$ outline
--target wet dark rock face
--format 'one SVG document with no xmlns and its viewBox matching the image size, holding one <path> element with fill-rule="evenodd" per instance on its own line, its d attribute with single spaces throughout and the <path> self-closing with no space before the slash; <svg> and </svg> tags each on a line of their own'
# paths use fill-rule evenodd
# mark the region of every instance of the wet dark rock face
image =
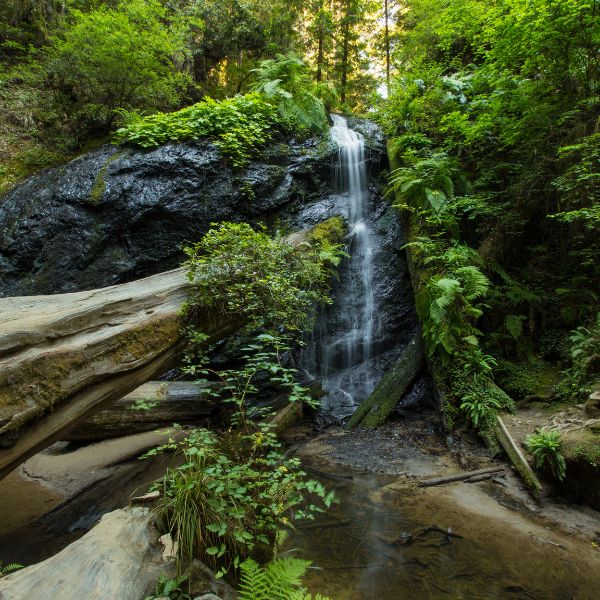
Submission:
<svg viewBox="0 0 600 600">
<path fill-rule="evenodd" d="M 205 141 L 170 144 L 151 150 L 106 146 L 62 166 L 39 173 L 18 186 L 0 201 L 0 296 L 56 293 L 95 288 L 129 281 L 178 266 L 183 259 L 182 244 L 198 240 L 212 222 L 229 221 L 273 222 L 298 206 L 308 204 L 332 192 L 331 165 L 336 157 L 336 147 L 324 140 L 312 139 L 304 142 L 286 140 L 271 144 L 246 169 L 235 169 L 223 159 L 216 147 Z"/>
</svg>

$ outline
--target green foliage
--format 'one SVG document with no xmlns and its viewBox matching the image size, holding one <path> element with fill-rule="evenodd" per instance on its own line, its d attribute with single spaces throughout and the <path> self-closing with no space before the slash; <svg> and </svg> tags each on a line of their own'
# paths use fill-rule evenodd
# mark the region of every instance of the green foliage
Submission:
<svg viewBox="0 0 600 600">
<path fill-rule="evenodd" d="M 187 575 L 184 575 L 171 579 L 164 575 L 161 575 L 157 583 L 156 589 L 153 595 L 145 597 L 145 600 L 157 600 L 167 598 L 170 600 L 192 600 L 190 595 L 186 593 L 182 590 L 181 585 L 188 579 Z"/>
<path fill-rule="evenodd" d="M 191 327 L 186 331 L 189 342 L 184 361 L 183 373 L 194 377 L 200 382 L 212 387 L 209 394 L 220 399 L 222 403 L 232 405 L 235 411 L 231 418 L 231 422 L 235 427 L 242 428 L 249 426 L 255 419 L 269 416 L 264 408 L 258 408 L 260 401 L 260 391 L 256 384 L 260 380 L 266 377 L 290 403 L 303 402 L 315 408 L 317 404 L 307 389 L 298 384 L 296 370 L 285 365 L 283 361 L 292 348 L 288 343 L 289 339 L 280 334 L 274 335 L 263 333 L 256 335 L 253 341 L 240 349 L 240 363 L 235 369 L 215 370 L 208 367 L 205 344 L 206 336 Z M 214 386 L 216 380 L 220 385 Z"/>
<path fill-rule="evenodd" d="M 262 566 L 251 559 L 245 560 L 241 565 L 240 589 L 238 594 L 239 600 L 329 600 L 318 593 L 314 598 L 301 584 L 301 580 L 311 563 L 304 560 L 293 558 L 281 558 Z"/>
<path fill-rule="evenodd" d="M 489 428 L 493 425 L 495 415 L 501 406 L 495 399 L 483 397 L 475 394 L 467 394 L 462 398 L 462 402 L 460 407 L 467 415 L 475 429 L 485 430 Z"/>
<path fill-rule="evenodd" d="M 333 89 L 325 85 L 316 84 L 312 82 L 307 68 L 303 61 L 295 54 L 290 53 L 286 55 L 278 55 L 276 59 L 262 61 L 259 67 L 253 71 L 256 80 L 251 89 L 263 94 L 268 98 L 274 101 L 284 122 L 291 122 L 295 128 L 303 128 L 310 131 L 324 132 L 328 127 L 328 122 L 324 102 L 331 103 L 335 97 Z"/>
<path fill-rule="evenodd" d="M 552 183 L 561 196 L 557 208 L 561 211 L 549 216 L 563 223 L 569 223 L 580 224 L 593 235 L 600 225 L 600 133 L 595 133 L 582 138 L 577 144 L 559 148 L 558 153 L 560 160 L 568 165 L 562 175 L 556 178 Z M 597 260 L 597 251 L 592 254 L 587 260 Z M 585 237 L 580 234 L 576 237 L 585 243 Z"/>
<path fill-rule="evenodd" d="M 186 248 L 188 277 L 193 286 L 188 303 L 195 310 L 215 311 L 229 318 L 249 321 L 248 327 L 273 329 L 282 326 L 292 332 L 302 332 L 314 303 L 329 303 L 328 291 L 331 269 L 336 263 L 341 248 L 331 239 L 309 239 L 302 249 L 296 249 L 280 237 L 270 238 L 264 230 L 255 231 L 249 224 L 222 223 L 213 227 L 197 244 Z"/>
<path fill-rule="evenodd" d="M 560 433 L 556 431 L 548 431 L 539 429 L 527 438 L 526 443 L 535 460 L 537 469 L 545 467 L 549 468 L 553 476 L 560 481 L 564 480 L 566 473 L 566 465 L 564 457 L 561 452 L 561 444 Z"/>
<path fill-rule="evenodd" d="M 25 566 L 17 563 L 9 563 L 4 566 L 0 560 L 0 578 L 23 568 Z"/>
<path fill-rule="evenodd" d="M 397 192 L 398 196 L 404 202 L 397 206 L 402 209 L 425 211 L 435 217 L 439 217 L 449 209 L 448 204 L 454 195 L 454 185 L 453 180 L 457 175 L 457 164 L 449 158 L 447 153 L 433 153 L 425 158 L 418 158 L 408 166 L 391 171 L 390 186 Z"/>
<path fill-rule="evenodd" d="M 530 361 L 526 359 L 522 359 L 517 361 L 503 360 L 499 361 L 498 375 L 498 379 L 503 388 L 510 394 L 517 399 L 521 400 L 533 395 L 536 400 L 546 397 L 551 398 L 553 395 L 555 383 L 556 385 L 555 369 L 553 365 L 547 365 L 539 360 Z"/>
<path fill-rule="evenodd" d="M 125 125 L 116 132 L 114 139 L 116 143 L 127 143 L 145 148 L 154 147 L 170 141 L 180 141 L 188 139 L 207 138 L 215 142 L 223 152 L 237 166 L 243 166 L 257 150 L 269 140 L 273 134 L 276 126 L 276 109 L 260 94 L 250 94 L 221 101 L 217 101 L 207 97 L 202 102 L 173 113 L 158 113 L 144 117 L 136 113 L 123 113 Z"/>
<path fill-rule="evenodd" d="M 596 316 L 598 304 L 595 282 L 600 278 L 600 245 L 595 234 L 598 223 L 600 147 L 597 129 L 600 26 L 598 3 L 587 0 L 552 2 L 545 0 L 489 2 L 482 0 L 407 0 L 395 56 L 401 70 L 378 116 L 389 136 L 393 171 L 391 186 L 409 226 L 410 248 L 419 280 L 416 300 L 430 356 L 461 381 L 448 380 L 449 400 L 472 410 L 471 375 L 465 376 L 463 366 L 480 362 L 477 354 L 532 361 L 546 332 L 563 332 Z M 469 301 L 461 291 L 465 286 L 455 271 L 463 266 L 487 279 L 487 292 Z M 588 373 L 580 380 L 575 360 L 563 385 L 564 396 L 583 394 L 595 378 Z M 512 389 L 530 387 L 534 384 L 521 378 Z M 460 266 L 453 264 L 448 252 L 464 257 Z M 483 397 L 474 404 L 485 404 Z"/>
<path fill-rule="evenodd" d="M 219 434 L 203 429 L 194 429 L 181 443 L 173 440 L 145 454 L 150 457 L 166 450 L 175 451 L 183 457 L 183 465 L 169 469 L 159 485 L 163 493 L 156 511 L 163 530 L 170 532 L 177 546 L 177 564 L 179 573 L 196 557 L 213 567 L 221 577 L 231 570 L 237 571 L 242 561 L 251 556 L 265 559 L 282 540 L 282 533 L 298 519 L 309 519 L 329 506 L 334 497 L 317 481 L 306 479 L 297 458 L 288 459 L 279 451 L 280 445 L 267 420 L 271 416 L 268 409 L 261 408 L 261 386 L 270 385 L 292 402 L 314 402 L 305 389 L 297 383 L 295 370 L 285 365 L 284 358 L 289 355 L 290 345 L 300 333 L 314 302 L 329 300 L 326 291 L 331 265 L 336 263 L 336 238 L 343 233 L 342 222 L 334 219 L 314 229 L 300 248 L 294 248 L 279 238 L 272 239 L 263 231 L 255 231 L 247 224 L 222 223 L 210 230 L 198 244 L 186 250 L 188 275 L 193 287 L 186 310 L 192 321 L 197 311 L 214 311 L 246 323 L 246 333 L 260 331 L 243 349 L 236 368 L 220 370 L 210 368 L 206 352 L 207 335 L 191 325 L 185 330 L 189 341 L 184 372 L 202 382 L 211 394 L 232 407 L 229 429 Z"/>
<path fill-rule="evenodd" d="M 330 504 L 334 497 L 318 482 L 306 479 L 298 459 L 287 459 L 277 450 L 278 443 L 265 427 L 256 430 L 238 430 L 220 435 L 204 429 L 194 429 L 183 442 L 170 441 L 163 446 L 150 452 L 150 456 L 167 449 L 180 453 L 185 461 L 181 466 L 168 469 L 160 485 L 163 495 L 156 509 L 157 517 L 163 529 L 170 532 L 177 545 L 177 564 L 180 571 L 196 556 L 222 576 L 231 569 L 237 569 L 242 561 L 251 554 L 268 555 L 270 546 L 276 542 L 279 531 L 289 527 L 297 520 L 311 518 Z M 308 499 L 320 498 L 320 503 Z"/>
<path fill-rule="evenodd" d="M 115 109 L 154 109 L 176 105 L 189 78 L 175 67 L 183 59 L 184 47 L 178 34 L 165 24 L 166 11 L 158 0 L 129 0 L 112 7 L 102 5 L 89 12 L 70 10 L 69 26 L 53 37 L 48 53 L 47 70 L 58 103 L 69 115 L 70 120 L 86 128 L 109 128 L 116 116 Z"/>
<path fill-rule="evenodd" d="M 571 332 L 569 339 L 571 346 L 570 351 L 571 365 L 564 374 L 565 378 L 561 382 L 559 386 L 559 393 L 566 400 L 584 401 L 596 386 L 600 385 L 600 313 L 598 313 L 594 322 L 590 327 L 581 326 Z"/>
</svg>

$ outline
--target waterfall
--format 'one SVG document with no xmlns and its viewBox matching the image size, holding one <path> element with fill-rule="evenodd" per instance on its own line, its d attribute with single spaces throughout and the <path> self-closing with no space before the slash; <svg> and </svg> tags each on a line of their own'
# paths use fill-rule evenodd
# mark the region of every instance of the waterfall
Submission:
<svg viewBox="0 0 600 600">
<path fill-rule="evenodd" d="M 357 132 L 349 128 L 346 119 L 337 115 L 332 115 L 333 123 L 329 134 L 339 148 L 336 169 L 336 185 L 345 202 L 349 229 L 348 242 L 348 256 L 340 270 L 340 278 L 335 290 L 335 303 L 321 318 L 308 352 L 314 355 L 311 361 L 313 375 L 319 378 L 326 395 L 322 400 L 322 412 L 339 418 L 347 416 L 372 392 L 376 382 L 372 361 L 375 306 L 373 278 L 373 255 L 374 251 L 369 211 L 369 200 L 364 138 Z"/>
</svg>

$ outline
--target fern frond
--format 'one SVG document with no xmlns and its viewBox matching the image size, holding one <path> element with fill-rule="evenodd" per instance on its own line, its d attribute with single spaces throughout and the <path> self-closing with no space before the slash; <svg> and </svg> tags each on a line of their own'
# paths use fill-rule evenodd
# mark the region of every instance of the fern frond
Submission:
<svg viewBox="0 0 600 600">
<path fill-rule="evenodd" d="M 460 279 L 463 289 L 463 294 L 467 300 L 474 300 L 485 295 L 489 287 L 489 280 L 476 266 L 464 266 L 456 269 L 455 272 Z"/>
</svg>

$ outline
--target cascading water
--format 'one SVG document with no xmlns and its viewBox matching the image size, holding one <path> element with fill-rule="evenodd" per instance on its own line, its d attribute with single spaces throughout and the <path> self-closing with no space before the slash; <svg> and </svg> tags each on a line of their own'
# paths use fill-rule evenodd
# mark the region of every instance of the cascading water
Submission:
<svg viewBox="0 0 600 600">
<path fill-rule="evenodd" d="M 369 218 L 369 200 L 364 137 L 349 127 L 345 118 L 337 115 L 332 115 L 334 125 L 330 131 L 332 140 L 337 144 L 339 150 L 336 168 L 336 184 L 345 201 L 349 232 L 348 239 L 348 257 L 340 271 L 340 280 L 335 292 L 336 299 L 334 309 L 321 318 L 314 337 L 307 350 L 312 359 L 307 367 L 320 381 L 326 395 L 322 400 L 322 411 L 337 417 L 346 416 L 372 392 L 377 380 L 372 368 L 372 360 L 375 308 L 373 277 L 374 249 Z"/>
</svg>

